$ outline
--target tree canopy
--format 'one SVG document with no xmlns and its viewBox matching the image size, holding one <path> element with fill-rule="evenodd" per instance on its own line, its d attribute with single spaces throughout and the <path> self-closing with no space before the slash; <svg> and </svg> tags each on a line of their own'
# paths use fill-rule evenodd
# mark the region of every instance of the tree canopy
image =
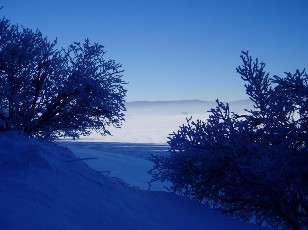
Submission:
<svg viewBox="0 0 308 230">
<path fill-rule="evenodd" d="M 29 136 L 51 139 L 62 137 L 70 137 L 77 138 L 81 135 L 88 135 L 93 129 L 103 134 L 110 134 L 107 127 L 111 126 L 120 127 L 124 119 L 126 89 L 123 88 L 126 83 L 122 79 L 123 70 L 121 65 L 112 60 L 105 60 L 105 51 L 103 46 L 96 43 L 92 44 L 87 38 L 83 43 L 74 43 L 66 49 L 56 47 L 57 41 L 50 42 L 39 30 L 35 31 L 15 25 L 11 25 L 9 20 L 3 18 L 0 22 L 0 127 L 1 131 L 13 130 L 20 131 Z"/>
<path fill-rule="evenodd" d="M 187 119 L 187 124 L 182 125 L 179 130 L 169 136 L 170 154 L 166 156 L 153 156 L 154 167 L 151 171 L 154 180 L 159 180 L 172 182 L 171 190 L 200 201 L 212 208 L 217 208 L 230 215 L 247 221 L 290 229 L 306 229 L 308 225 L 308 145 L 308 76 L 305 71 L 296 70 L 294 74 L 287 72 L 284 78 L 276 76 L 271 77 L 265 71 L 265 64 L 257 59 L 253 60 L 246 51 L 241 56 L 243 64 L 236 69 L 245 83 L 246 93 L 254 104 L 254 109 L 246 111 L 245 115 L 231 112 L 228 103 L 223 103 L 217 100 L 217 107 L 210 110 L 210 118 L 206 121 Z"/>
</svg>

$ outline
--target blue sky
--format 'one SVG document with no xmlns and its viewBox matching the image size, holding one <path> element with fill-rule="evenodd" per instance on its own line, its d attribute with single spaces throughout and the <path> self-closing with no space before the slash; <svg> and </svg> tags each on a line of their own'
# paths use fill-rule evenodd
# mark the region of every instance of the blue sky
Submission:
<svg viewBox="0 0 308 230">
<path fill-rule="evenodd" d="M 0 5 L 5 6 L 0 12 L 14 24 L 19 24 L 32 29 L 38 29 L 51 40 L 57 38 L 59 46 L 66 47 L 73 42 L 80 42 L 87 38 L 92 42 L 97 42 L 105 46 L 107 52 L 107 57 L 113 59 L 122 64 L 125 71 L 123 79 L 129 83 L 127 87 L 128 91 L 127 101 L 146 100 L 179 100 L 190 99 L 213 100 L 217 98 L 226 101 L 246 99 L 244 84 L 235 71 L 236 67 L 241 64 L 240 55 L 241 50 L 249 50 L 251 55 L 258 58 L 266 63 L 268 72 L 281 76 L 286 71 L 294 72 L 297 68 L 301 69 L 308 68 L 308 0 L 289 1 L 285 0 L 185 0 L 51 0 L 0 0 Z"/>
</svg>

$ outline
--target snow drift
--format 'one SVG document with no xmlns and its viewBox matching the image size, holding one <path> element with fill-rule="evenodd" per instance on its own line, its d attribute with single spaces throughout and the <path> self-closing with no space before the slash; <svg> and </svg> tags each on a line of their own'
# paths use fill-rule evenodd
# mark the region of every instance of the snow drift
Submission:
<svg viewBox="0 0 308 230">
<path fill-rule="evenodd" d="M 1 229 L 128 229 L 259 229 L 259 227 L 231 219 L 196 202 L 170 193 L 142 191 L 131 188 L 114 178 L 107 177 L 92 169 L 82 160 L 74 155 L 67 149 L 54 144 L 28 138 L 12 133 L 0 133 L 0 217 Z"/>
</svg>

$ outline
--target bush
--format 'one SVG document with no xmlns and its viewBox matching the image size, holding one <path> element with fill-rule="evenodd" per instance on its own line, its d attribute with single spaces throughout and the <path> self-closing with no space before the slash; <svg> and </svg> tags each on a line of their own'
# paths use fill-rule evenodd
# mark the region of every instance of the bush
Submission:
<svg viewBox="0 0 308 230">
<path fill-rule="evenodd" d="M 25 28 L 20 29 L 17 25 L 11 25 L 7 19 L 1 19 L 0 24 L 0 131 L 14 130 L 21 131 L 27 135 L 49 139 L 54 139 L 60 137 L 70 137 L 77 138 L 81 135 L 89 135 L 92 129 L 104 134 L 109 134 L 108 125 L 119 127 L 124 119 L 125 106 L 124 106 L 126 91 L 122 86 L 127 83 L 121 80 L 122 74 L 121 65 L 112 60 L 104 60 L 104 47 L 98 44 L 90 44 L 88 38 L 83 44 L 77 43 L 70 45 L 68 49 L 56 49 L 56 41 L 50 43 L 39 31 L 35 31 Z"/>
<path fill-rule="evenodd" d="M 230 112 L 229 105 L 217 101 L 217 107 L 209 111 L 211 115 L 207 121 L 187 119 L 187 124 L 180 127 L 178 131 L 169 136 L 170 154 L 166 156 L 153 156 L 155 165 L 151 171 L 154 180 L 159 180 L 172 182 L 171 190 L 200 201 L 211 207 L 220 209 L 225 213 L 243 220 L 288 229 L 308 229 L 308 182 L 308 150 L 307 146 L 308 116 L 308 75 L 303 71 L 297 70 L 294 74 L 286 73 L 285 79 L 277 76 L 270 77 L 264 70 L 265 64 L 257 60 L 253 61 L 247 52 L 242 52 L 243 65 L 238 67 L 237 71 L 245 82 L 246 92 L 254 104 L 254 109 L 247 111 L 244 116 Z"/>
</svg>

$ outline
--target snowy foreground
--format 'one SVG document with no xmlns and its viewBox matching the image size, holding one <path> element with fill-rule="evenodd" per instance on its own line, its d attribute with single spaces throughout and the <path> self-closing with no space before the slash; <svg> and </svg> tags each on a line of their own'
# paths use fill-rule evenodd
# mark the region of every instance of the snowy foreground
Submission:
<svg viewBox="0 0 308 230">
<path fill-rule="evenodd" d="M 124 134 L 118 135 L 116 142 L 111 143 L 105 138 L 100 139 L 95 135 L 80 142 L 60 142 L 56 144 L 42 142 L 38 140 L 28 139 L 13 133 L 0 133 L 0 229 L 263 229 L 260 227 L 234 220 L 216 211 L 209 209 L 195 201 L 164 191 L 163 184 L 155 183 L 148 189 L 149 176 L 146 172 L 151 168 L 152 164 L 149 160 L 150 154 L 166 154 L 166 145 L 161 141 L 164 137 L 157 135 L 179 122 L 176 118 L 185 114 L 165 114 L 157 115 L 156 121 L 153 113 L 147 114 L 141 114 L 136 107 L 127 118 L 127 129 L 123 128 Z M 137 116 L 142 117 L 140 130 L 129 136 L 129 120 L 133 123 L 138 121 Z M 157 122 L 164 117 L 169 117 L 172 122 L 160 129 Z M 148 121 L 151 118 L 152 126 L 156 131 L 155 135 L 151 135 L 151 129 L 146 125 L 142 131 L 142 122 Z M 81 160 L 86 157 L 98 159 Z"/>
</svg>

